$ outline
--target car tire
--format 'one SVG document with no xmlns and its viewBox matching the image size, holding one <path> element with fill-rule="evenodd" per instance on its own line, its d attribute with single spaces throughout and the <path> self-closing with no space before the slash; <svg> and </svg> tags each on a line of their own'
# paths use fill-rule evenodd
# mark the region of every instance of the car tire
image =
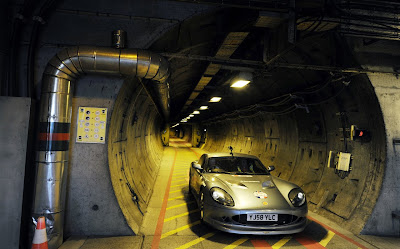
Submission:
<svg viewBox="0 0 400 249">
<path fill-rule="evenodd" d="M 192 193 L 191 181 L 191 177 L 189 174 L 189 186 L 188 184 L 189 188 L 189 193 Z"/>
<path fill-rule="evenodd" d="M 199 203 L 200 215 L 200 219 L 203 224 L 204 222 L 204 193 L 202 189 L 200 192 L 199 199 Z"/>
</svg>

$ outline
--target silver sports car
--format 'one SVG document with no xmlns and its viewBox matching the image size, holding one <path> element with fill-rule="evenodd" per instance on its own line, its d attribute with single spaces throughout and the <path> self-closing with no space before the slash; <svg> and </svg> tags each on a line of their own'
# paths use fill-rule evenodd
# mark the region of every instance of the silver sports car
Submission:
<svg viewBox="0 0 400 249">
<path fill-rule="evenodd" d="M 242 234 L 289 234 L 301 232 L 306 227 L 307 204 L 305 194 L 297 185 L 270 175 L 270 171 L 274 170 L 274 165 L 266 168 L 257 157 L 249 155 L 236 153 L 211 153 L 202 155 L 199 161 L 192 162 L 189 175 L 189 188 L 197 201 L 201 214 L 201 220 L 217 229 L 228 232 Z"/>
</svg>

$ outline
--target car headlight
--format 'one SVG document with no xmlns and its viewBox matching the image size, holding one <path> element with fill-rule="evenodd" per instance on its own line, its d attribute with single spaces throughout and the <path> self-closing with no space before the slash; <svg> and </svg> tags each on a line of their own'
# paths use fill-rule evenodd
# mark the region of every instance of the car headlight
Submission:
<svg viewBox="0 0 400 249">
<path fill-rule="evenodd" d="M 234 202 L 232 197 L 225 191 L 219 188 L 215 187 L 213 188 L 211 188 L 210 192 L 213 199 L 215 201 L 225 206 L 234 206 Z"/>
<path fill-rule="evenodd" d="M 299 188 L 297 188 L 290 191 L 288 196 L 290 200 L 293 205 L 293 206 L 298 207 L 302 206 L 305 203 L 306 199 L 305 193 Z"/>
</svg>

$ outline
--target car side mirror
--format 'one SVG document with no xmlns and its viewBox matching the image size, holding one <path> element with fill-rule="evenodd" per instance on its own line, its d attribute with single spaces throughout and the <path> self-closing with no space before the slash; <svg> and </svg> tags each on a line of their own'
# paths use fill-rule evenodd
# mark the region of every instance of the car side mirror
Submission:
<svg viewBox="0 0 400 249">
<path fill-rule="evenodd" d="M 200 164 L 196 163 L 198 162 L 193 162 L 192 165 L 193 168 L 198 170 L 202 171 L 203 169 Z"/>
<path fill-rule="evenodd" d="M 276 169 L 275 168 L 272 164 L 271 166 L 268 166 L 267 170 L 270 172 Z"/>
</svg>

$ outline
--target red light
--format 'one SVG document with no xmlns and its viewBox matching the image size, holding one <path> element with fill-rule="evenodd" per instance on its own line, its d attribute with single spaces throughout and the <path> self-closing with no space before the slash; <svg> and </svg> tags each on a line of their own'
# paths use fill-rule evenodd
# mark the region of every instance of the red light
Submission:
<svg viewBox="0 0 400 249">
<path fill-rule="evenodd" d="M 363 131 L 360 131 L 359 136 L 359 137 L 363 136 Z"/>
</svg>

